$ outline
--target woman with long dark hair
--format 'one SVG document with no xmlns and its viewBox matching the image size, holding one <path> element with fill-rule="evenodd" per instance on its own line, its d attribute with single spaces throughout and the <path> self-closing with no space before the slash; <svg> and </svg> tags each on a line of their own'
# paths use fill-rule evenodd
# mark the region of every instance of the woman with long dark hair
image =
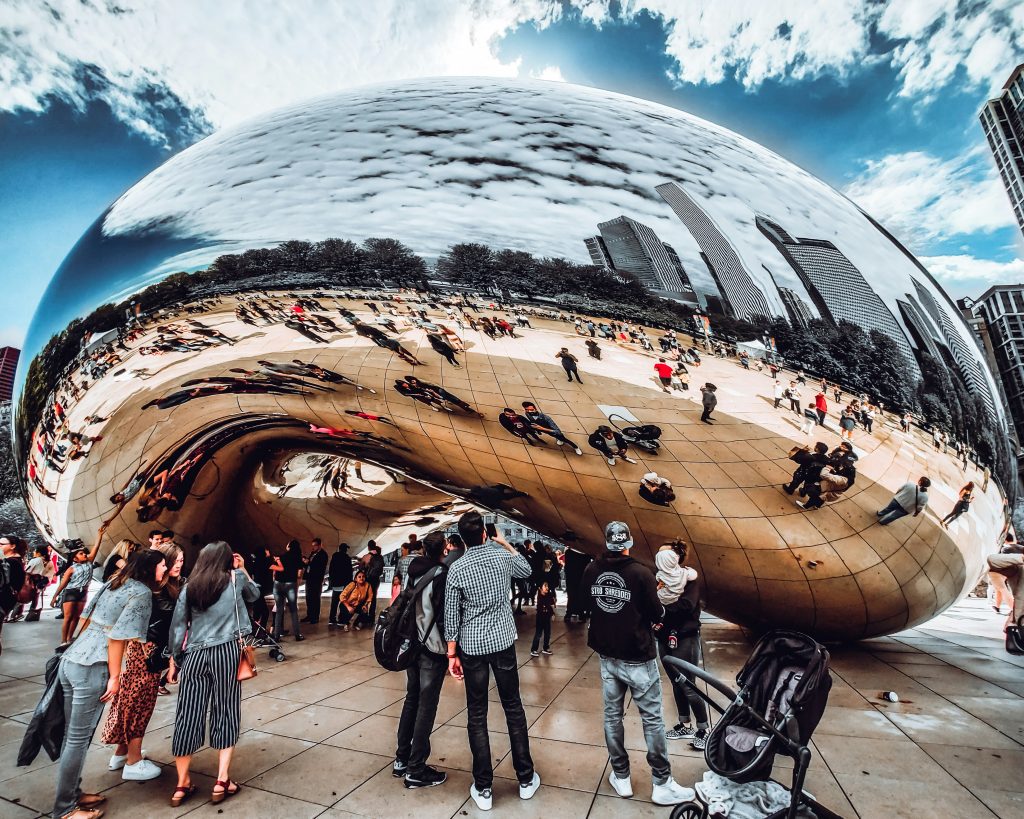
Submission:
<svg viewBox="0 0 1024 819">
<path fill-rule="evenodd" d="M 240 655 L 240 638 L 251 633 L 251 624 L 245 604 L 256 600 L 260 590 L 246 571 L 243 558 L 221 540 L 203 547 L 176 604 L 171 623 L 169 645 L 172 653 L 168 681 L 172 683 L 180 676 L 180 683 L 172 744 L 178 779 L 170 804 L 177 808 L 197 791 L 190 778 L 191 757 L 204 745 L 208 720 L 210 745 L 219 751 L 218 776 L 211 795 L 212 803 L 219 803 L 238 792 L 240 786 L 230 779 L 230 764 L 240 728 L 240 684 L 238 678 Z"/>
<path fill-rule="evenodd" d="M 274 558 L 271 568 L 274 573 L 274 597 L 275 601 L 274 634 L 275 641 L 280 641 L 283 631 L 284 610 L 286 605 L 291 614 L 292 632 L 297 642 L 304 639 L 300 632 L 300 623 L 298 614 L 297 591 L 303 569 L 303 558 L 299 541 L 292 539 L 287 545 L 284 554 Z"/>
<path fill-rule="evenodd" d="M 121 686 L 122 662 L 127 644 L 145 640 L 152 607 L 152 591 L 162 582 L 166 572 L 165 558 L 162 554 L 148 550 L 131 555 L 124 565 L 94 597 L 83 614 L 85 627 L 63 654 L 58 670 L 58 678 L 63 688 L 66 729 L 58 768 L 56 796 L 53 812 L 54 819 L 96 819 L 103 812 L 97 809 L 107 798 L 101 794 L 82 794 L 79 784 L 86 755 L 105 704 L 117 696 Z"/>
<path fill-rule="evenodd" d="M 958 494 L 958 499 L 952 510 L 942 521 L 943 528 L 947 528 L 949 523 L 951 523 L 963 514 L 967 512 L 973 499 L 974 488 L 974 482 L 970 481 L 966 485 L 962 487 Z"/>
<path fill-rule="evenodd" d="M 94 561 L 98 552 L 105 528 L 101 526 L 96 543 L 90 551 L 83 546 L 71 549 L 67 557 L 70 564 L 64 572 L 51 601 L 51 607 L 61 606 L 63 615 L 61 644 L 65 645 L 69 643 L 86 606 L 89 585 L 93 579 Z"/>
<path fill-rule="evenodd" d="M 157 699 L 160 676 L 169 663 L 163 656 L 168 643 L 171 617 L 178 597 L 184 554 L 178 547 L 171 543 L 152 549 L 163 556 L 168 567 L 166 574 L 155 593 L 145 642 L 132 641 L 126 650 L 124 670 L 119 691 L 112 701 L 101 736 L 102 743 L 116 745 L 109 764 L 110 771 L 122 769 L 122 780 L 144 781 L 158 777 L 162 769 L 143 757 L 142 744 L 146 729 L 153 713 Z"/>
</svg>

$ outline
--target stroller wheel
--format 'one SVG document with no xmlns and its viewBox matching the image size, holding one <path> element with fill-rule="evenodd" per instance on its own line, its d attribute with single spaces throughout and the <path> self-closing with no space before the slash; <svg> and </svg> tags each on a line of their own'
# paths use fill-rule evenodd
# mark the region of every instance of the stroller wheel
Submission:
<svg viewBox="0 0 1024 819">
<path fill-rule="evenodd" d="M 670 819 L 703 819 L 706 815 L 704 808 L 699 804 L 695 802 L 688 802 L 677 805 L 673 810 Z"/>
<path fill-rule="evenodd" d="M 276 656 L 274 657 L 275 661 L 280 663 L 281 662 L 285 661 L 286 657 L 285 656 L 282 652 L 277 652 Z"/>
</svg>

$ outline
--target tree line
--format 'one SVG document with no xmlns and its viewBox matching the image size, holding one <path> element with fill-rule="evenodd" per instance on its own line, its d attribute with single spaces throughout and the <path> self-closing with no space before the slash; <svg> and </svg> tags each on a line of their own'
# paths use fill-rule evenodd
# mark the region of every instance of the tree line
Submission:
<svg viewBox="0 0 1024 819">
<path fill-rule="evenodd" d="M 144 314 L 217 294 L 272 289 L 337 289 L 392 286 L 429 290 L 431 277 L 471 290 L 551 301 L 560 309 L 663 328 L 693 330 L 693 307 L 652 296 L 637 280 L 597 266 L 581 264 L 559 257 L 539 257 L 525 251 L 466 242 L 453 244 L 430 266 L 420 255 L 397 239 L 374 237 L 359 243 L 335 237 L 316 242 L 292 240 L 277 246 L 218 256 L 205 270 L 175 273 L 118 303 L 102 305 L 56 334 L 30 364 L 19 414 L 21 441 L 29 440 L 24 424 L 40 415 L 51 387 L 75 358 L 89 334 L 125 325 L 128 310 L 136 305 Z M 952 365 L 921 354 L 922 379 L 915 383 L 908 374 L 908 364 L 891 337 L 842 321 L 837 329 L 816 319 L 807 327 L 793 326 L 782 317 L 758 317 L 745 321 L 710 312 L 709 317 L 714 335 L 729 341 L 774 337 L 778 352 L 793 365 L 881 401 L 893 412 L 910 411 L 974 447 L 982 460 L 995 466 L 1006 487 L 1012 486 L 1009 448 L 979 398 L 970 394 Z"/>
</svg>

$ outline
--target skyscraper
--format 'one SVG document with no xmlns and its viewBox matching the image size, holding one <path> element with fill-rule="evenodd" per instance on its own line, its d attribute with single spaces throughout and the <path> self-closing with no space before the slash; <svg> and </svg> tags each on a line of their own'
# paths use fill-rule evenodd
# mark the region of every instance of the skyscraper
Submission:
<svg viewBox="0 0 1024 819">
<path fill-rule="evenodd" d="M 736 250 L 701 207 L 677 183 L 669 182 L 656 186 L 657 191 L 687 228 L 701 249 L 701 254 L 731 314 L 738 318 L 747 319 L 759 315 L 771 318 L 779 313 L 772 308 L 764 292 L 760 289 L 744 266 Z"/>
<path fill-rule="evenodd" d="M 1024 64 L 1017 67 L 1006 82 L 999 97 L 988 101 L 979 113 L 979 119 L 1022 232 L 1024 232 Z"/>
<path fill-rule="evenodd" d="M 12 398 L 15 373 L 20 354 L 20 350 L 13 347 L 8 346 L 0 348 L 0 401 L 10 401 Z"/>
<path fill-rule="evenodd" d="M 583 239 L 592 262 L 595 266 L 599 266 L 606 269 L 613 269 L 614 265 L 603 238 L 600 235 Z"/>
<path fill-rule="evenodd" d="M 913 282 L 920 304 L 939 329 L 946 347 L 949 351 L 969 390 L 982 398 L 992 416 L 996 417 L 994 396 L 979 364 L 979 356 L 976 346 L 968 344 L 961 335 L 953 319 L 923 284 L 915 278 Z M 1017 311 L 1021 290 L 1020 285 L 1009 288 L 1011 292 L 1016 291 L 1018 295 L 1012 307 Z M 979 300 L 979 303 L 999 288 L 992 288 Z M 1024 315 L 1024 303 L 1020 303 L 1019 312 Z M 1012 393 L 1004 379 L 1008 396 Z M 1000 361 L 1000 375 L 1003 371 L 1003 366 Z M 993 323 L 986 318 L 990 328 Z M 1010 341 L 1010 335 L 1005 335 L 1006 340 Z M 1017 420 L 1015 416 L 1014 421 L 1016 426 Z"/>
<path fill-rule="evenodd" d="M 822 318 L 835 328 L 842 319 L 854 324 L 867 331 L 877 330 L 893 339 L 916 375 L 918 371 L 912 348 L 903 330 L 881 298 L 868 283 L 863 275 L 834 244 L 826 240 L 793 237 L 778 224 L 763 216 L 757 216 L 755 222 L 758 228 L 779 251 L 797 274 Z"/>
<path fill-rule="evenodd" d="M 778 287 L 779 293 L 787 312 L 790 322 L 796 326 L 807 327 L 814 316 L 809 306 L 795 291 L 790 288 L 784 287 Z"/>
<path fill-rule="evenodd" d="M 682 293 L 690 288 L 685 288 L 674 263 L 666 250 L 666 246 L 650 228 L 626 216 L 622 215 L 598 225 L 605 249 L 615 269 L 633 274 L 650 291 L 660 290 Z"/>
</svg>

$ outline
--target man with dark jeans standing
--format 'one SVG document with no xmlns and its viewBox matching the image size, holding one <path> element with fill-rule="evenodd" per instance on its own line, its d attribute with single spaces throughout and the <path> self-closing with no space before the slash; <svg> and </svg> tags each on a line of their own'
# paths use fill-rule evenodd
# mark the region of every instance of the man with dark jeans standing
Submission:
<svg viewBox="0 0 1024 819">
<path fill-rule="evenodd" d="M 479 810 L 491 810 L 492 801 L 493 764 L 489 742 L 487 718 L 490 675 L 493 671 L 510 738 L 511 752 L 521 799 L 530 799 L 540 786 L 540 776 L 535 772 L 530 752 L 526 718 L 520 695 L 515 643 L 517 632 L 509 600 L 509 589 L 513 578 L 525 579 L 532 573 L 528 561 L 500 536 L 488 538 L 482 517 L 475 511 L 468 511 L 460 519 L 457 528 L 467 547 L 467 553 L 450 567 L 445 589 L 444 612 L 449 672 L 456 678 L 465 680 L 468 714 L 468 738 L 473 757 L 473 783 L 470 794 Z"/>
<path fill-rule="evenodd" d="M 569 382 L 571 383 L 574 377 L 578 383 L 582 383 L 578 371 L 578 359 L 564 346 L 556 356 L 560 361 L 565 371 Z"/>
<path fill-rule="evenodd" d="M 328 557 L 326 552 L 322 547 L 322 542 L 320 538 L 314 538 L 311 542 L 312 550 L 307 559 L 306 569 L 304 573 L 306 606 L 306 617 L 302 620 L 311 624 L 318 623 L 320 614 L 323 583 L 327 571 Z"/>
<path fill-rule="evenodd" d="M 407 691 L 398 729 L 396 757 L 393 767 L 393 777 L 404 777 L 404 787 L 411 789 L 441 785 L 447 780 L 445 773 L 426 764 L 430 754 L 430 735 L 433 729 L 440 695 L 447 669 L 447 644 L 443 637 L 445 583 L 446 578 L 442 559 L 446 540 L 442 532 L 431 532 L 422 542 L 423 555 L 415 557 L 408 567 L 408 583 L 414 586 L 429 572 L 435 573 L 416 602 L 416 621 L 422 648 L 416 660 L 407 670 Z"/>
<path fill-rule="evenodd" d="M 369 617 L 371 625 L 375 624 L 378 590 L 383 574 L 385 565 L 380 548 L 372 538 L 367 545 L 368 553 L 363 559 L 363 568 L 365 569 L 367 582 L 372 587 L 372 597 Z"/>
<path fill-rule="evenodd" d="M 657 653 L 651 627 L 662 620 L 665 611 L 657 595 L 657 582 L 652 572 L 628 555 L 633 543 L 628 525 L 614 520 L 605 527 L 606 554 L 586 567 L 583 576 L 584 589 L 592 600 L 588 646 L 599 654 L 603 689 L 605 739 L 611 763 L 609 782 L 619 797 L 629 798 L 633 795 L 628 754 L 625 745 L 623 719 L 627 691 L 640 712 L 647 748 L 647 759 L 652 771 L 653 788 L 651 801 L 659 805 L 672 805 L 694 799 L 694 790 L 679 785 L 672 778 L 663 716 L 661 680 L 656 659 Z"/>
</svg>

